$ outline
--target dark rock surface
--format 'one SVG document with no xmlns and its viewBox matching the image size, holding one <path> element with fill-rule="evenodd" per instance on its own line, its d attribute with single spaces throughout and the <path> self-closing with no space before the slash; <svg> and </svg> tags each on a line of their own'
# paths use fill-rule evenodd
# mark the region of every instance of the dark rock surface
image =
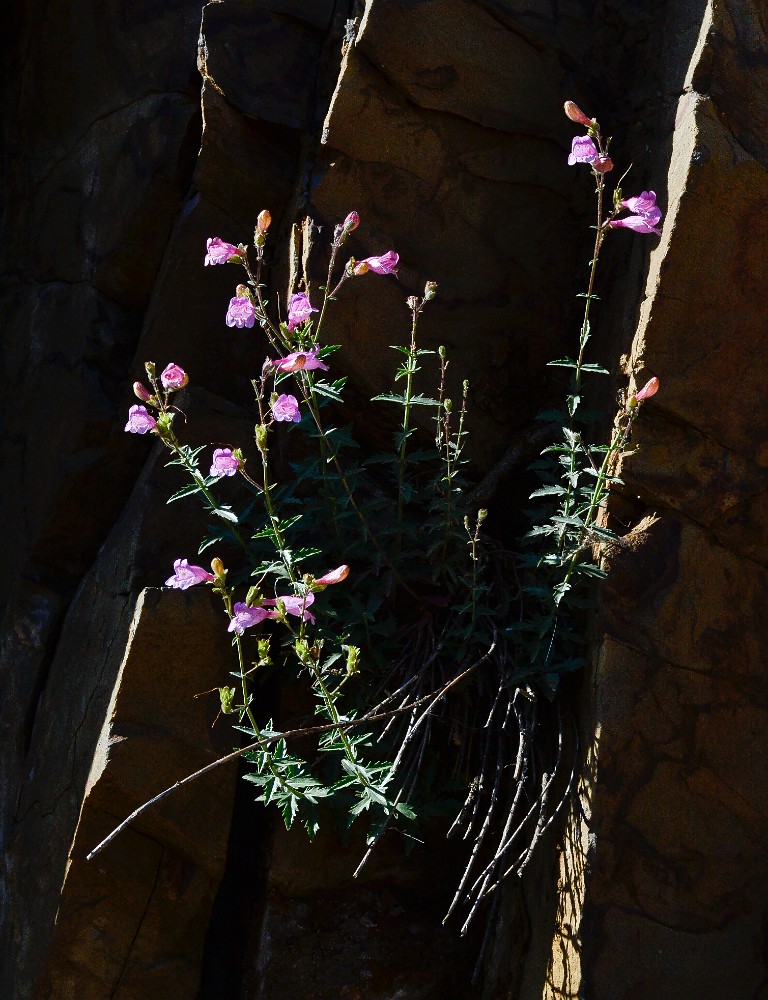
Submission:
<svg viewBox="0 0 768 1000">
<path fill-rule="evenodd" d="M 109 824 L 232 742 L 226 727 L 209 732 L 208 703 L 188 699 L 226 676 L 228 640 L 204 595 L 151 592 L 202 533 L 196 511 L 162 507 L 177 482 L 144 443 L 122 433 L 131 387 L 145 359 L 183 363 L 194 383 L 184 402 L 191 438 L 237 440 L 249 434 L 249 382 L 266 350 L 254 333 L 227 330 L 222 319 L 237 278 L 232 268 L 201 269 L 206 236 L 249 242 L 256 213 L 269 206 L 276 246 L 284 247 L 305 215 L 314 223 L 306 254 L 313 288 L 323 273 L 325 236 L 353 208 L 364 220 L 348 247 L 358 258 L 393 248 L 402 256 L 398 280 L 371 275 L 349 282 L 331 320 L 359 413 L 393 368 L 389 347 L 406 332 L 405 297 L 435 279 L 441 292 L 423 324 L 425 346 L 449 345 L 457 377 L 471 375 L 476 470 L 489 469 L 552 391 L 542 366 L 564 348 L 588 248 L 589 179 L 564 166 L 571 131 L 559 108 L 567 96 L 604 118 L 633 167 L 632 187 L 655 187 L 667 212 L 659 246 L 617 233 L 605 275 L 626 268 L 603 307 L 602 334 L 639 372 L 659 375 L 663 390 L 641 418 L 615 515 L 646 519 L 610 557 L 611 581 L 603 594 L 594 667 L 584 693 L 582 803 L 565 834 L 558 892 L 546 857 L 506 899 L 481 986 L 470 986 L 471 957 L 437 913 L 458 860 L 447 858 L 434 879 L 434 855 L 383 859 L 364 882 L 349 882 L 355 851 L 258 832 L 248 890 L 263 908 L 247 912 L 238 977 L 202 999 L 309 997 L 588 997 L 592 1000 L 762 997 L 765 969 L 765 699 L 766 509 L 765 344 L 768 67 L 763 9 L 748 0 L 584 3 L 573 0 L 218 0 L 205 4 L 36 1 L 10 10 L 4 40 L 2 304 L 6 327 L 1 369 L 4 573 L 0 579 L 0 841 L 3 863 L 1 978 L 15 999 L 196 997 L 216 956 L 208 920 L 225 864 L 232 800 L 232 773 L 171 798 L 90 864 L 83 857 Z M 283 303 L 300 267 L 281 249 L 269 263 L 269 298 Z M 510 498 L 527 491 L 523 480 L 507 484 Z"/>
</svg>

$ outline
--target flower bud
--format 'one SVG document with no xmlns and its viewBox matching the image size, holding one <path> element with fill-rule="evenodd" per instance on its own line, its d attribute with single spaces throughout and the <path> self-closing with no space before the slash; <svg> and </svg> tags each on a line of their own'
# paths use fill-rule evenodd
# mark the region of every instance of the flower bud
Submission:
<svg viewBox="0 0 768 1000">
<path fill-rule="evenodd" d="M 143 401 L 149 401 L 152 399 L 152 395 L 141 382 L 136 381 L 133 385 L 133 390 L 136 397 Z"/>
<path fill-rule="evenodd" d="M 658 392 L 660 385 L 658 377 L 652 377 L 645 385 L 642 389 L 635 393 L 634 397 L 637 401 L 641 401 L 650 398 Z"/>
<path fill-rule="evenodd" d="M 150 380 L 154 380 L 156 372 L 156 367 L 154 362 L 149 362 L 145 362 L 145 369 Z"/>
<path fill-rule="evenodd" d="M 258 234 L 265 235 L 271 223 L 272 218 L 270 213 L 266 208 L 259 213 L 257 220 L 257 225 L 256 229 Z"/>
<path fill-rule="evenodd" d="M 452 401 L 450 398 L 446 398 L 443 403 L 445 411 L 450 414 L 452 410 Z"/>
<path fill-rule="evenodd" d="M 270 646 L 271 641 L 269 637 L 258 639 L 257 645 L 258 657 L 257 666 L 264 666 L 271 665 Z"/>
<path fill-rule="evenodd" d="M 223 714 L 235 714 L 238 710 L 234 703 L 236 695 L 236 689 L 233 687 L 226 686 L 218 689 L 220 700 L 220 709 Z"/>
<path fill-rule="evenodd" d="M 441 359 L 444 360 L 446 359 L 447 353 L 445 346 L 442 345 L 438 347 L 438 354 Z"/>
<path fill-rule="evenodd" d="M 343 225 L 344 231 L 348 233 L 356 229 L 360 223 L 360 218 L 357 212 L 353 211 L 347 215 Z"/>
<path fill-rule="evenodd" d="M 247 606 L 252 607 L 258 605 L 261 601 L 262 595 L 258 586 L 252 586 L 247 593 L 245 602 Z"/>
<path fill-rule="evenodd" d="M 478 525 L 482 524 L 487 517 L 488 513 L 487 509 L 479 509 L 477 513 L 477 521 Z"/>
<path fill-rule="evenodd" d="M 211 562 L 211 569 L 213 573 L 217 578 L 222 579 L 224 578 L 227 572 L 222 561 L 219 557 L 214 557 Z"/>
<path fill-rule="evenodd" d="M 358 667 L 360 656 L 360 648 L 352 645 L 347 646 L 347 658 L 346 671 L 348 676 L 358 673 L 359 667 Z"/>
<path fill-rule="evenodd" d="M 260 452 L 266 455 L 267 449 L 267 443 L 268 431 L 266 426 L 262 424 L 255 426 L 255 441 Z"/>
<path fill-rule="evenodd" d="M 436 282 L 432 281 L 427 281 L 425 287 L 424 293 L 424 297 L 425 301 L 431 301 L 436 295 L 438 286 Z"/>
<path fill-rule="evenodd" d="M 574 122 L 588 127 L 593 125 L 592 120 L 588 118 L 574 102 L 569 100 L 564 103 L 564 112 L 569 119 Z"/>
</svg>

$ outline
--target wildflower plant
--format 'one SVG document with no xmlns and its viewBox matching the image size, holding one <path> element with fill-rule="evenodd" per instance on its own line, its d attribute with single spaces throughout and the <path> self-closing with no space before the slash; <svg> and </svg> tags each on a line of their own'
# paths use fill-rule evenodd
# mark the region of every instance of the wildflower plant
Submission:
<svg viewBox="0 0 768 1000">
<path fill-rule="evenodd" d="M 243 756 L 259 800 L 278 807 L 287 828 L 300 821 L 312 837 L 323 818 L 323 803 L 339 804 L 350 820 L 367 815 L 369 852 L 387 829 L 416 836 L 418 817 L 453 810 L 451 833 L 467 840 L 468 861 L 448 914 L 463 907 L 465 931 L 480 905 L 510 873 L 522 873 L 539 838 L 554 821 L 569 793 L 563 713 L 557 699 L 559 677 L 583 664 L 583 614 L 594 580 L 601 578 L 600 549 L 620 541 L 606 523 L 606 502 L 640 407 L 659 389 L 656 377 L 622 401 L 608 445 L 590 443 L 588 433 L 595 420 L 584 404 L 591 378 L 609 373 L 588 355 L 597 266 L 605 239 L 616 228 L 657 235 L 661 213 L 650 190 L 626 199 L 617 185 L 606 208 L 607 174 L 614 168 L 598 123 L 568 101 L 564 111 L 587 132 L 574 138 L 568 163 L 589 166 L 596 185 L 597 223 L 583 318 L 574 354 L 550 363 L 570 376 L 564 406 L 540 415 L 559 435 L 533 466 L 543 483 L 532 495 L 534 524 L 513 559 L 484 534 L 487 512 L 472 505 L 464 452 L 470 428 L 468 381 L 455 401 L 447 393 L 448 352 L 420 347 L 418 321 L 438 292 L 433 281 L 405 301 L 411 334 L 396 351 L 391 386 L 372 399 L 397 424 L 389 450 L 370 455 L 343 406 L 345 384 L 326 325 L 347 281 L 382 281 L 396 277 L 400 257 L 392 250 L 339 264 L 348 237 L 361 223 L 355 211 L 335 228 L 322 295 L 314 306 L 309 288 L 291 293 L 284 317 L 266 300 L 263 276 L 270 215 L 265 209 L 258 218 L 251 248 L 208 238 L 204 265 L 236 265 L 244 272 L 224 316 L 227 327 L 260 330 L 267 355 L 253 382 L 256 422 L 253 442 L 193 448 L 178 438 L 176 393 L 188 384 L 187 372 L 173 362 L 158 376 L 153 363 L 146 363 L 147 384 L 136 381 L 126 432 L 156 435 L 188 481 L 168 502 L 197 497 L 211 521 L 197 555 L 213 555 L 209 569 L 179 557 L 165 585 L 178 589 L 207 584 L 220 599 L 237 669 L 223 670 L 218 705 L 243 735 L 245 744 L 224 759 Z M 290 724 L 260 717 L 254 692 L 262 673 L 278 669 L 284 682 L 302 686 L 311 709 Z M 216 495 L 222 479 L 240 481 L 240 499 L 224 504 Z M 281 438 L 290 457 L 290 475 L 276 473 L 274 443 Z M 554 719 L 548 745 L 542 746 L 543 717 Z M 431 377 L 435 388 L 430 396 L 416 390 Z"/>
</svg>

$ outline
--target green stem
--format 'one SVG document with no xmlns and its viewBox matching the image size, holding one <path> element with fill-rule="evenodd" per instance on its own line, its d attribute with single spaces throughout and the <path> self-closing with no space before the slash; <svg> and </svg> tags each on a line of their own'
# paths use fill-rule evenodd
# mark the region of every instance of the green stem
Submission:
<svg viewBox="0 0 768 1000">
<path fill-rule="evenodd" d="M 406 364 L 406 386 L 404 394 L 404 402 L 402 428 L 402 438 L 399 451 L 398 486 L 398 507 L 397 522 L 399 527 L 402 522 L 404 501 L 403 490 L 405 475 L 407 444 L 410 428 L 410 420 L 411 400 L 413 392 L 413 375 L 417 371 L 416 332 L 418 318 L 421 308 L 421 304 L 414 304 L 412 308 L 412 320 L 411 341 Z M 398 549 L 402 540 L 398 534 Z"/>
</svg>

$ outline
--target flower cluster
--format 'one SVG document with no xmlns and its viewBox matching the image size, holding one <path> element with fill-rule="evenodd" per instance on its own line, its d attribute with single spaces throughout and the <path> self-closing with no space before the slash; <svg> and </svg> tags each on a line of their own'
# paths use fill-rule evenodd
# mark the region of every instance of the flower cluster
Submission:
<svg viewBox="0 0 768 1000">
<path fill-rule="evenodd" d="M 663 214 L 656 204 L 656 196 L 654 191 L 644 191 L 639 195 L 625 199 L 621 199 L 621 191 L 616 189 L 613 214 L 601 225 L 601 231 L 610 228 L 626 228 L 642 234 L 652 234 L 661 235 L 658 225 Z M 613 163 L 607 154 L 608 139 L 604 147 L 599 125 L 595 119 L 589 119 L 574 102 L 566 101 L 564 106 L 565 114 L 570 120 L 588 127 L 589 131 L 587 135 L 573 137 L 568 165 L 584 163 L 589 164 L 598 178 L 613 169 Z M 623 218 L 615 218 L 622 209 L 628 209 L 631 214 Z"/>
<path fill-rule="evenodd" d="M 155 373 L 155 365 L 147 362 L 146 369 L 153 391 L 148 390 L 143 383 L 136 381 L 133 385 L 134 394 L 162 414 L 167 413 L 170 396 L 187 385 L 189 380 L 187 373 L 178 365 L 174 363 L 168 364 L 157 380 Z M 130 406 L 128 418 L 124 430 L 129 433 L 144 434 L 158 430 L 158 422 L 144 404 Z"/>
<path fill-rule="evenodd" d="M 227 631 L 239 634 L 267 619 L 282 620 L 285 615 L 292 615 L 314 624 L 316 619 L 308 609 L 315 603 L 314 590 L 321 591 L 327 586 L 342 582 L 349 575 L 349 566 L 342 565 L 318 578 L 307 577 L 303 594 L 281 596 L 269 599 L 261 599 L 255 604 L 235 602 Z M 199 566 L 189 564 L 187 559 L 177 559 L 174 563 L 174 574 L 165 581 L 165 585 L 174 589 L 185 590 L 202 583 L 212 583 L 224 577 L 225 571 L 219 559 L 213 559 L 212 566 L 217 572 L 212 574 Z"/>
</svg>

